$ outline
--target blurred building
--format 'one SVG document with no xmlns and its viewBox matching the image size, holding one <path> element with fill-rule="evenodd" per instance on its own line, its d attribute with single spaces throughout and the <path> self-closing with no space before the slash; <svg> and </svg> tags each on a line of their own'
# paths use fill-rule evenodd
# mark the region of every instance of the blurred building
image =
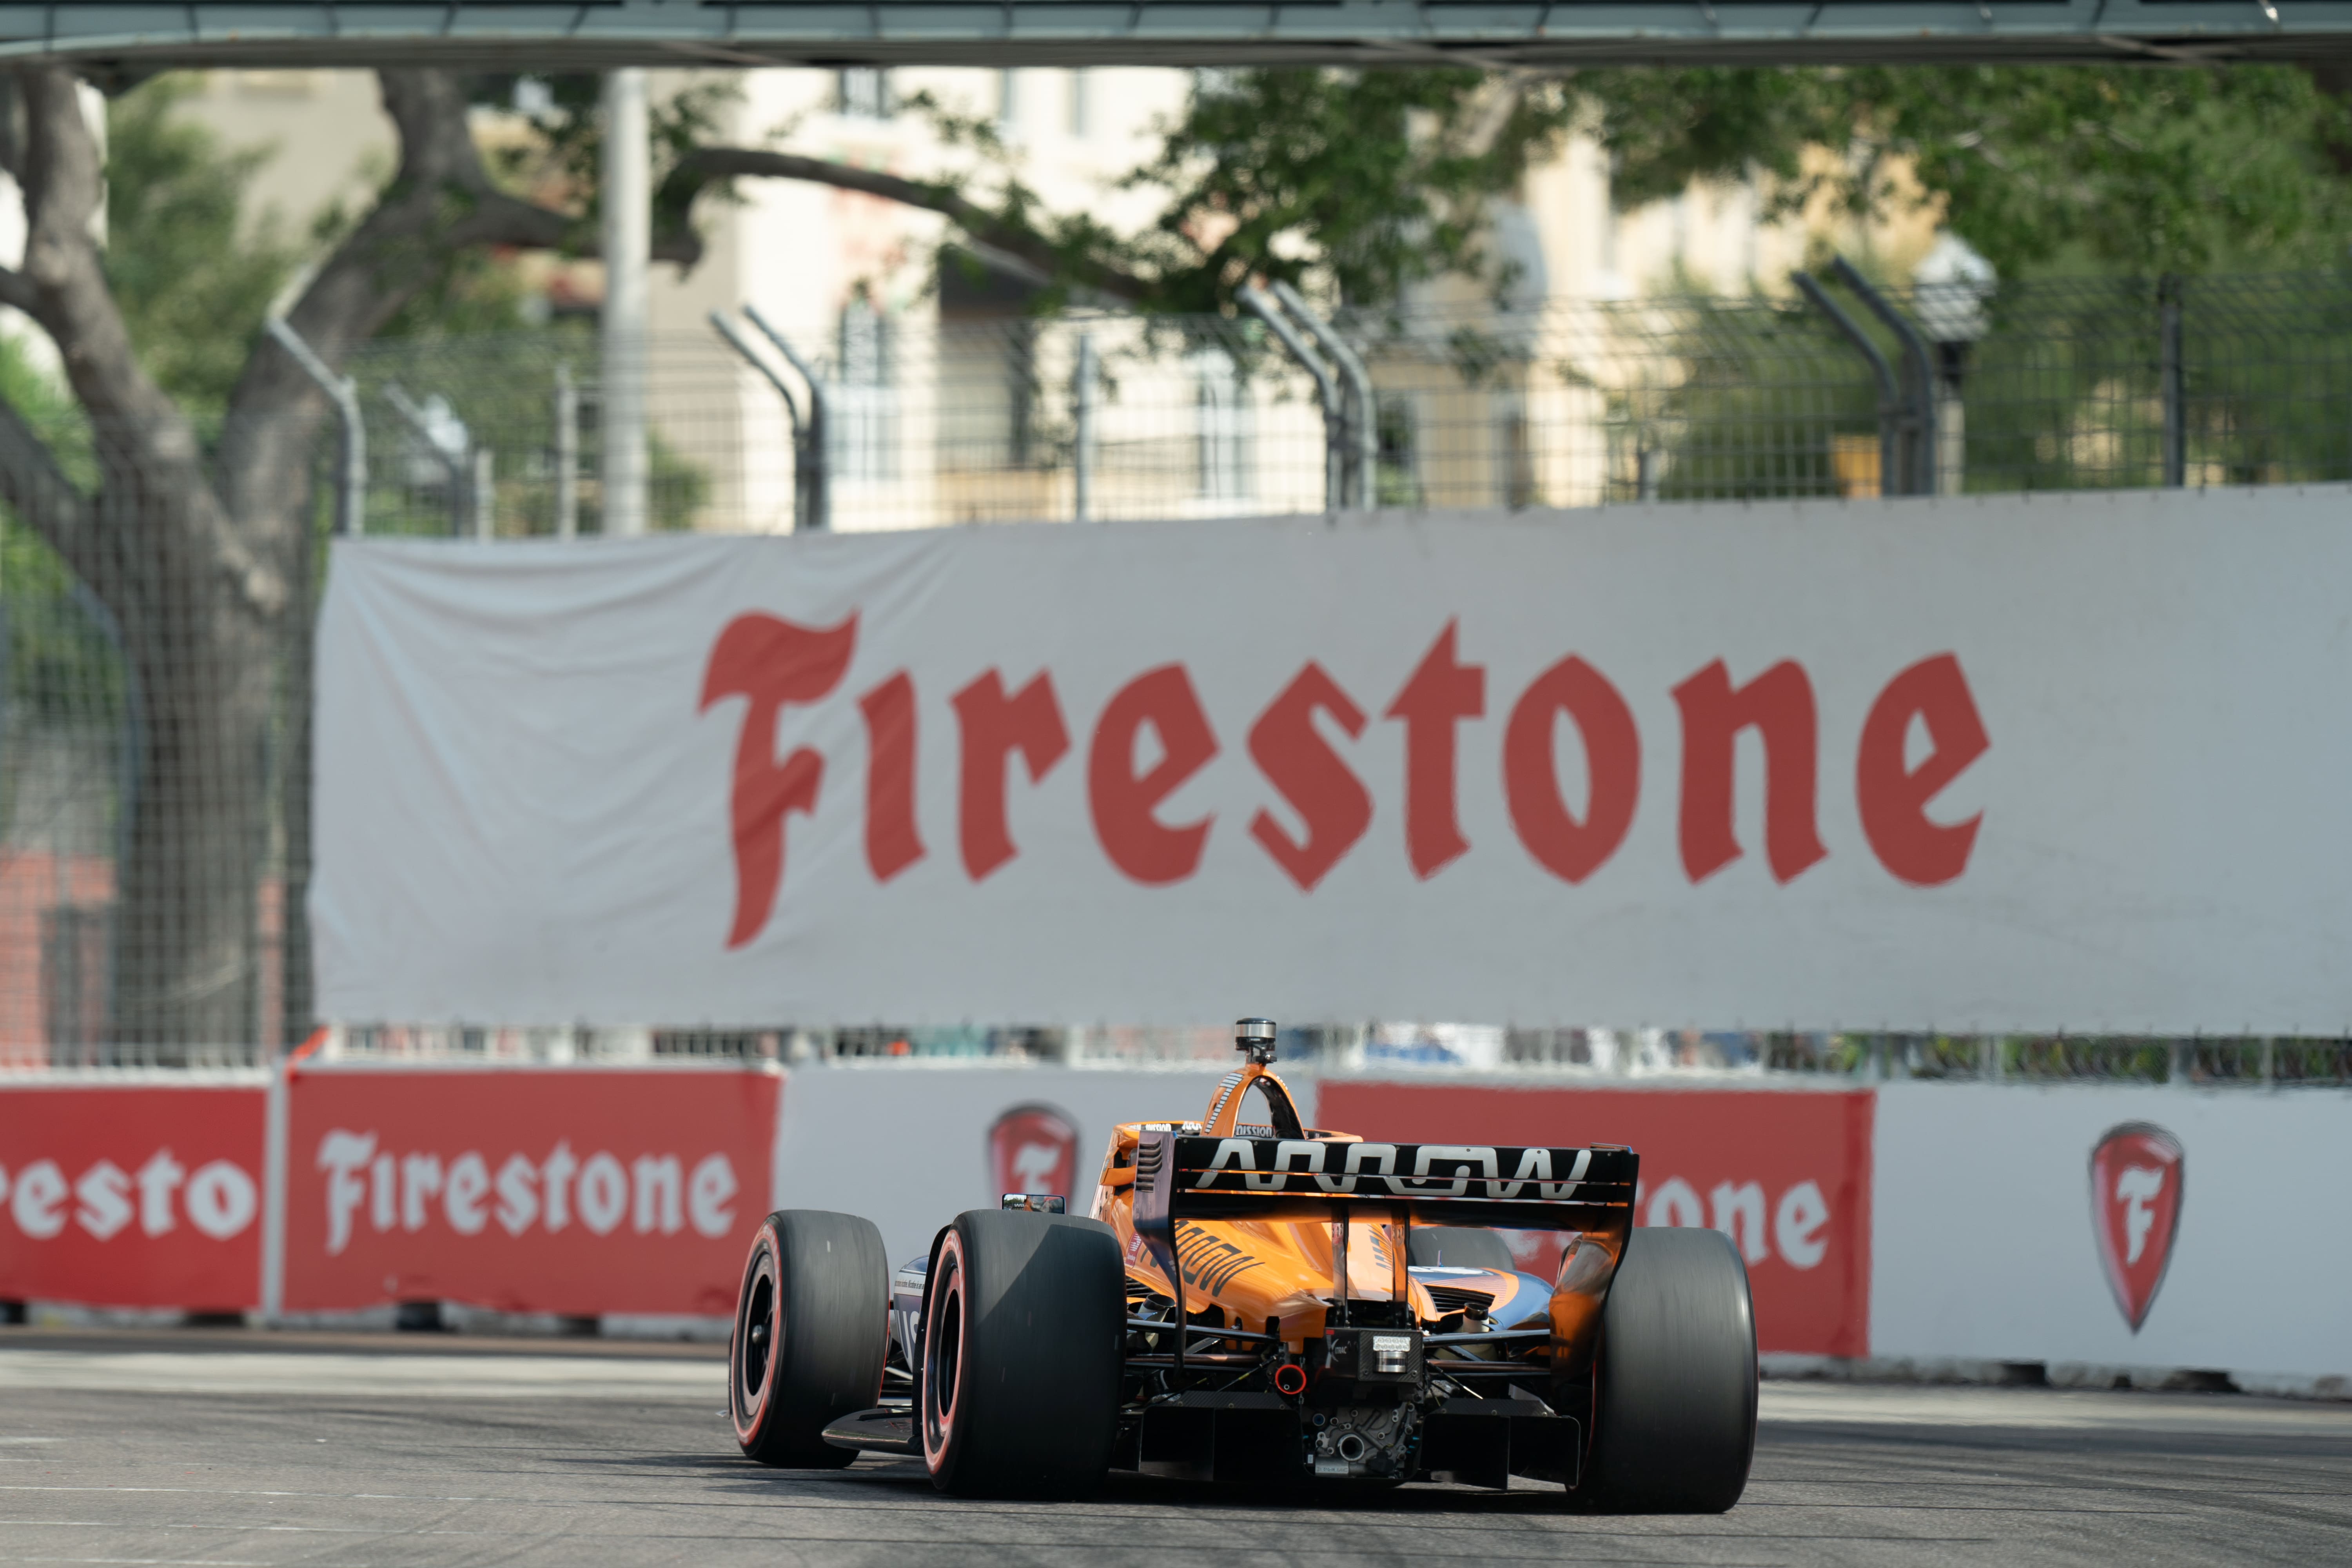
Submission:
<svg viewBox="0 0 2352 1568">
<path fill-rule="evenodd" d="M 838 528 L 1066 517 L 1076 511 L 1079 334 L 1104 365 L 1089 407 L 1093 516 L 1185 516 L 1315 510 L 1322 502 L 1322 423 L 1300 377 L 1209 331 L 1155 333 L 1115 318 L 1042 327 L 1029 310 L 1034 281 L 983 260 L 939 265 L 947 220 L 912 206 L 814 183 L 747 178 L 730 202 L 706 199 L 697 209 L 705 258 L 690 274 L 657 266 L 653 290 L 657 448 L 700 473 L 698 526 L 769 531 L 791 527 L 795 480 L 792 431 L 781 397 L 710 332 L 709 312 L 751 306 L 783 332 L 828 383 L 832 514 Z M 1493 247 L 1511 274 L 1503 291 L 1456 279 L 1418 288 L 1403 306 L 1416 329 L 1389 335 L 1370 357 L 1377 390 L 1381 502 L 1406 506 L 1580 504 L 1625 488 L 1612 468 L 1642 463 L 1641 442 L 1560 437 L 1623 416 L 1592 333 L 1575 304 L 1694 289 L 1736 295 L 1784 282 L 1812 238 L 1808 224 L 1765 221 L 1763 196 L 1749 184 L 1703 185 L 1631 213 L 1614 211 L 1605 154 L 1578 137 L 1493 207 Z M 718 79 L 735 89 L 718 108 L 717 137 L 924 180 L 974 170 L 982 160 L 941 136 L 936 116 L 908 110 L 917 96 L 996 132 L 1046 212 L 1077 213 L 1131 232 L 1150 220 L 1155 192 L 1118 189 L 1118 177 L 1147 160 L 1200 79 L 1178 68 L 764 69 L 727 75 L 655 73 L 656 100 Z M 355 207 L 390 168 L 396 150 L 367 73 L 212 71 L 184 107 L 231 146 L 271 149 L 252 201 L 299 230 L 337 203 Z M 541 304 L 592 310 L 602 289 L 596 266 L 531 262 Z M 1931 224 L 1854 237 L 1902 268 L 1927 244 Z M 1465 374 L 1463 331 L 1500 349 L 1496 364 Z M 513 140 L 520 121 L 489 110 L 477 120 L 485 141 Z"/>
</svg>

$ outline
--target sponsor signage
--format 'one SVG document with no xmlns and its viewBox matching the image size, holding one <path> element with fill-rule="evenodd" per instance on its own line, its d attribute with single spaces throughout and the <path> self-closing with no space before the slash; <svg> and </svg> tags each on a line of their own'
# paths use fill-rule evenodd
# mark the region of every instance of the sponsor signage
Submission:
<svg viewBox="0 0 2352 1568">
<path fill-rule="evenodd" d="M 765 1213 L 780 1075 L 753 1071 L 639 1070 L 404 1071 L 331 1068 L 297 1072 L 290 1084 L 285 1302 L 289 1310 L 341 1310 L 409 1300 L 457 1300 L 515 1312 L 724 1314 L 731 1310 L 749 1237 Z"/>
<path fill-rule="evenodd" d="M 1848 1356 L 1868 1354 L 1873 1100 L 1869 1091 L 1834 1092 L 1601 1089 L 1486 1084 L 1325 1080 L 1315 1112 L 1323 1123 L 1371 1136 L 1506 1137 L 1532 1142 L 1628 1144 L 1640 1156 L 1635 1225 L 1714 1226 L 1731 1237 L 1749 1271 L 1761 1351 Z M 1515 1239 L 1523 1267 L 1547 1276 L 1559 1258 L 1559 1239 L 1530 1232 Z M 1560 1146 L 1549 1151 L 1555 1162 L 1581 1152 Z"/>
<path fill-rule="evenodd" d="M 259 1304 L 266 1092 L 260 1086 L 79 1085 L 0 1086 L 0 1299 L 71 1301 L 100 1306 L 237 1310 Z"/>
<path fill-rule="evenodd" d="M 990 1167 L 997 1194 L 1057 1194 L 1068 1199 L 1078 1192 L 1077 1129 L 1067 1114 L 1049 1105 L 1031 1103 L 1007 1109 L 990 1125 L 987 1137 Z"/>
<path fill-rule="evenodd" d="M 2147 1122 L 2126 1122 L 2108 1131 L 2091 1151 L 2090 1168 L 2094 1227 L 2104 1272 L 2117 1307 L 2137 1335 L 2161 1287 L 2180 1221 L 2185 1174 L 2185 1154 L 2179 1142 L 2162 1128 Z"/>
<path fill-rule="evenodd" d="M 1895 1081 L 1875 1090 L 1877 1142 L 1870 1321 L 1874 1355 L 1933 1362 L 2044 1362 L 2054 1378 L 2160 1375 L 2175 1368 L 2225 1370 L 2252 1390 L 2272 1378 L 2352 1378 L 2344 1303 L 2352 1298 L 2352 1256 L 2329 1239 L 2342 1233 L 2340 1194 L 2352 1189 L 2352 1092 L 2315 1088 L 2280 1092 L 2182 1086 L 1937 1084 Z M 2199 1169 L 2192 1188 L 2186 1177 L 2191 1153 Z"/>
<path fill-rule="evenodd" d="M 2334 831 L 2352 729 L 2321 722 L 2348 670 L 2326 585 L 2352 575 L 2340 489 L 1843 504 L 1797 502 L 1496 516 L 1425 515 L 797 537 L 611 540 L 486 553 L 410 541 L 339 541 L 320 631 L 316 928 L 323 1006 L 340 1017 L 649 1018 L 953 1025 L 976 1017 L 1188 1024 L 1253 1009 L 1296 1020 L 1376 1017 L 1926 1028 L 2311 1029 L 2344 1012 L 2335 960 L 2352 937 L 2352 884 L 2309 847 Z M 2292 755 L 2296 766 L 2245 771 L 2243 755 Z"/>
</svg>

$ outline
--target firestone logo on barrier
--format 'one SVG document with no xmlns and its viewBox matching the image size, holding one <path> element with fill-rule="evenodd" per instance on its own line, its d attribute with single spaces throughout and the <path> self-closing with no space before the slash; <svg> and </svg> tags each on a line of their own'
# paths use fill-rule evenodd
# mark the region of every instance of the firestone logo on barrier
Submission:
<svg viewBox="0 0 2352 1568">
<path fill-rule="evenodd" d="M 726 946 L 742 948 L 768 924 L 785 874 L 787 818 L 814 814 L 829 762 L 810 745 L 777 756 L 782 711 L 830 700 L 845 677 L 858 641 L 858 616 L 824 628 L 746 613 L 722 628 L 707 660 L 699 709 L 742 699 L 730 807 L 738 891 Z M 1764 856 L 1774 880 L 1785 885 L 1829 856 L 1817 816 L 1822 717 L 1804 666 L 1783 658 L 1738 685 L 1718 658 L 1672 688 L 1681 726 L 1678 845 L 1685 876 L 1696 886 L 1745 855 L 1733 828 L 1736 740 L 1753 729 L 1766 753 Z M 1572 653 L 1536 676 L 1513 700 L 1501 736 L 1505 805 L 1520 847 L 1540 868 L 1572 886 L 1591 878 L 1625 843 L 1640 802 L 1643 744 L 1632 707 L 1603 672 Z M 1864 837 L 1886 873 L 1911 887 L 1948 885 L 1967 869 L 1982 816 L 1942 824 L 1927 814 L 1933 801 L 1991 747 L 1990 738 L 1956 654 L 1926 657 L 1888 679 L 1862 721 L 1853 794 Z M 1215 818 L 1165 822 L 1163 805 L 1219 756 L 1223 746 L 1185 664 L 1146 669 L 1108 698 L 1087 746 L 1087 801 L 1096 837 L 1111 866 L 1140 886 L 1181 884 L 1197 873 Z M 1299 837 L 1262 809 L 1248 823 L 1249 836 L 1301 890 L 1309 893 L 1370 829 L 1374 796 L 1331 734 L 1360 740 L 1370 717 L 1320 662 L 1307 661 L 1246 728 L 1248 756 L 1305 826 Z M 1075 744 L 1050 669 L 1013 688 L 992 667 L 951 694 L 959 731 L 958 847 L 967 876 L 977 884 L 1018 857 L 1006 810 L 1016 762 L 1033 787 L 1063 763 Z M 1486 667 L 1462 658 L 1458 623 L 1449 622 L 1380 716 L 1404 726 L 1403 848 L 1415 877 L 1426 880 L 1471 850 L 1457 808 L 1457 752 L 1465 726 L 1488 716 Z M 930 854 L 918 816 L 919 707 L 912 674 L 900 668 L 856 698 L 868 739 L 864 844 L 872 878 L 885 884 Z M 1562 721 L 1575 728 L 1587 764 L 1583 781 L 1563 780 L 1554 745 Z"/>
<path fill-rule="evenodd" d="M 190 1171 L 164 1147 L 130 1172 L 109 1158 L 95 1162 L 69 1182 L 57 1161 L 39 1158 L 11 1172 L 0 1166 L 0 1198 L 17 1232 L 40 1242 L 58 1237 L 69 1222 L 100 1242 L 109 1241 L 137 1222 L 139 1233 L 152 1239 L 174 1232 L 184 1218 L 195 1231 L 216 1241 L 229 1241 L 253 1224 L 259 1211 L 259 1187 L 250 1173 L 229 1160 L 216 1159 Z"/>
<path fill-rule="evenodd" d="M 719 1240 L 731 1233 L 740 1183 L 732 1163 L 724 1153 L 709 1153 L 688 1171 L 675 1153 L 642 1154 L 626 1163 L 607 1150 L 580 1155 L 562 1140 L 541 1161 L 513 1152 L 493 1171 L 486 1155 L 469 1149 L 446 1161 L 438 1152 L 380 1149 L 378 1134 L 337 1128 L 321 1138 L 315 1163 L 326 1176 L 327 1255 L 341 1255 L 350 1244 L 362 1212 L 375 1233 L 424 1231 L 436 1217 L 457 1236 L 481 1235 L 493 1223 L 516 1238 L 535 1227 L 552 1236 L 575 1223 L 593 1237 L 608 1236 L 626 1223 L 633 1234 L 672 1236 L 690 1227 L 701 1237 Z"/>
<path fill-rule="evenodd" d="M 1750 1267 L 1776 1256 L 1801 1271 L 1821 1265 L 1830 1249 L 1831 1206 L 1819 1184 L 1808 1178 L 1790 1185 L 1768 1205 L 1765 1187 L 1756 1181 L 1717 1183 L 1710 1191 L 1705 1206 L 1696 1186 L 1675 1175 L 1649 1189 L 1638 1205 L 1644 1226 L 1712 1227 L 1731 1237 Z"/>
<path fill-rule="evenodd" d="M 2185 1180 L 2185 1152 L 2179 1140 L 2159 1126 L 2137 1121 L 2119 1124 L 2105 1133 L 2093 1148 L 2090 1162 L 2094 1226 L 2101 1262 L 2116 1305 L 2135 1335 L 2139 1331 L 2163 1283 L 2180 1219 Z"/>
<path fill-rule="evenodd" d="M 990 1195 L 1013 1192 L 1068 1195 L 1074 1192 L 1078 1131 L 1066 1114 L 1048 1105 L 1034 1103 L 1009 1108 L 996 1118 L 988 1132 L 988 1152 L 993 1186 Z"/>
</svg>

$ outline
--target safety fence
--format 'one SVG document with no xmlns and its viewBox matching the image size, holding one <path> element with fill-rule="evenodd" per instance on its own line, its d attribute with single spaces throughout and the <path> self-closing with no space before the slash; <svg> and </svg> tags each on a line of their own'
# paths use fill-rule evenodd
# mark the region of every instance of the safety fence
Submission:
<svg viewBox="0 0 2352 1568">
<path fill-rule="evenodd" d="M 936 309 L 765 326 L 749 316 L 654 347 L 650 521 L 657 528 L 737 531 L 1249 515 L 1351 507 L 1506 508 L 1770 497 L 2290 483 L 2352 479 L 2352 274 L 2063 281 L 1956 296 L 1875 291 L 1856 276 L 1824 276 L 1813 294 L 1411 309 L 1321 319 L 1277 300 L 1228 318 L 942 318 Z M 299 896 L 308 869 L 309 619 L 343 474 L 328 438 L 288 442 L 280 482 L 229 521 L 135 463 L 143 443 L 63 416 L 42 424 L 75 505 L 18 501 L 0 521 L 0 1067 L 223 1066 L 280 1053 L 312 1025 Z M 365 531 L 502 540 L 597 533 L 603 514 L 594 340 L 562 327 L 500 338 L 375 343 L 351 364 L 364 449 L 350 509 Z M 1297 1047 L 1321 1061 L 1593 1075 L 1748 1072 L 1878 1080 L 1915 1077 L 2290 1085 L 2352 1080 L 2352 1046 L 2334 1038 L 2182 1040 L 1516 1029 L 1355 1025 L 1303 1032 Z M 1072 1027 L 1049 1019 L 950 1031 L 587 1027 L 558 1031 L 352 1022 L 336 1048 L 350 1054 L 582 1062 L 719 1056 L 807 1061 L 984 1058 L 1086 1065 L 1217 1058 L 1222 1033 Z M 197 430 L 207 461 L 248 473 L 269 432 Z"/>
<path fill-rule="evenodd" d="M 651 514 L 656 527 L 778 531 L 817 518 L 836 530 L 1059 520 L 1166 519 L 1364 508 L 1574 507 L 1630 501 L 2290 483 L 2352 479 L 2352 274 L 2052 281 L 1979 292 L 1881 290 L 1847 268 L 1785 297 L 1667 296 L 1502 310 L 1473 303 L 1318 317 L 1265 300 L 1265 316 L 960 318 L 917 310 L 778 326 L 754 312 L 654 342 Z M 520 337 L 378 343 L 355 364 L 371 442 L 366 510 L 371 531 L 513 537 L 596 531 L 602 510 L 593 340 L 551 331 Z"/>
</svg>

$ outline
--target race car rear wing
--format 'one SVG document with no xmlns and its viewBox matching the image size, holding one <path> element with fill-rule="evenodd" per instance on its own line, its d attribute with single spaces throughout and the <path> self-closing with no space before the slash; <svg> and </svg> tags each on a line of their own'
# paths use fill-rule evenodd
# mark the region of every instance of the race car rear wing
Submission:
<svg viewBox="0 0 2352 1568">
<path fill-rule="evenodd" d="M 1638 1155 L 1622 1147 L 1561 1148 L 1381 1143 L 1315 1138 L 1276 1139 L 1198 1137 L 1170 1131 L 1145 1131 L 1135 1152 L 1134 1222 L 1148 1240 L 1171 1236 L 1175 1219 L 1338 1219 L 1342 1209 L 1405 1223 L 1612 1232 L 1628 1225 L 1638 1176 Z"/>
<path fill-rule="evenodd" d="M 1589 1350 L 1598 1308 L 1632 1227 L 1639 1156 L 1622 1147 L 1561 1148 L 1379 1143 L 1326 1137 L 1267 1138 L 1199 1136 L 1147 1125 L 1137 1142 L 1132 1215 L 1138 1237 L 1150 1248 L 1173 1291 L 1175 1316 L 1186 1316 L 1185 1279 L 1175 1236 L 1176 1221 L 1222 1219 L 1330 1223 L 1334 1233 L 1333 1303 L 1342 1321 L 1349 1321 L 1348 1233 L 1351 1221 L 1394 1224 L 1399 1231 L 1390 1247 L 1391 1304 L 1408 1300 L 1409 1230 L 1413 1223 L 1580 1232 L 1553 1287 L 1552 1363 L 1556 1375 L 1575 1371 Z M 1184 1335 L 1177 1335 L 1172 1373 L 1181 1387 L 1186 1375 Z"/>
</svg>

